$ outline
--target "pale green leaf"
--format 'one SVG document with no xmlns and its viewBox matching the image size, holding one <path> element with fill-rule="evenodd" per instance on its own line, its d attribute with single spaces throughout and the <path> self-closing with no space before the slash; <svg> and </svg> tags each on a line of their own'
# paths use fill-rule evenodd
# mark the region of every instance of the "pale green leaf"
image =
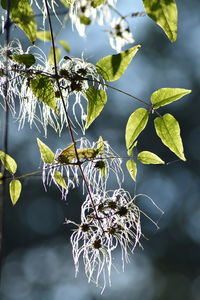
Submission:
<svg viewBox="0 0 200 300">
<path fill-rule="evenodd" d="M 15 160 L 10 156 L 7 153 L 5 156 L 5 152 L 1 151 L 0 152 L 0 159 L 6 170 L 10 172 L 11 174 L 15 174 L 17 169 L 17 164 Z"/>
<path fill-rule="evenodd" d="M 77 1 L 75 0 L 60 0 L 61 4 L 62 2 L 64 6 L 69 7 L 75 2 L 73 1 Z"/>
<path fill-rule="evenodd" d="M 65 41 L 63 40 L 59 40 L 58 42 L 62 47 L 63 45 L 64 50 L 68 53 L 70 52 L 70 48 L 69 44 Z"/>
<path fill-rule="evenodd" d="M 46 104 L 51 108 L 54 110 L 56 110 L 56 101 L 55 94 L 53 86 L 53 84 L 48 77 L 49 76 L 43 75 L 37 75 L 35 78 L 30 81 L 30 87 L 33 93 L 38 99 Z"/>
<path fill-rule="evenodd" d="M 175 42 L 177 38 L 177 8 L 176 4 L 174 0 L 143 0 L 144 7 L 146 12 L 149 17 L 153 20 L 163 29 L 165 33 L 168 37 L 171 42 Z"/>
<path fill-rule="evenodd" d="M 97 147 L 98 153 L 99 155 L 103 155 L 104 151 L 104 142 L 102 137 L 100 136 L 97 142 Z"/>
<path fill-rule="evenodd" d="M 38 138 L 37 137 L 37 142 L 39 149 L 42 161 L 45 163 L 51 163 L 53 162 L 55 157 L 53 151 L 45 144 Z"/>
<path fill-rule="evenodd" d="M 157 117 L 154 121 L 156 132 L 157 134 L 160 138 L 163 144 L 165 145 L 181 159 L 185 161 L 186 159 L 184 155 L 184 153 L 182 141 L 180 134 L 180 127 L 178 121 L 170 114 L 166 114 L 162 117 Z"/>
<path fill-rule="evenodd" d="M 54 58 L 53 49 L 51 46 L 49 53 L 48 60 L 49 64 L 54 65 Z M 55 49 L 56 63 L 60 62 L 59 61 L 61 56 L 61 52 L 60 48 L 56 47 L 55 48 Z"/>
<path fill-rule="evenodd" d="M 192 92 L 190 90 L 178 88 L 161 88 L 153 93 L 151 96 L 151 101 L 153 105 L 153 108 L 157 109 L 158 108 L 162 106 L 166 105 L 175 101 Z"/>
<path fill-rule="evenodd" d="M 50 31 L 37 31 L 36 36 L 37 38 L 43 41 L 51 41 L 51 35 Z"/>
<path fill-rule="evenodd" d="M 139 141 L 135 141 L 135 143 L 133 143 L 133 144 L 127 151 L 128 156 L 132 156 L 133 154 L 133 150 L 136 146 L 138 142 Z"/>
<path fill-rule="evenodd" d="M 165 164 L 165 163 L 160 157 L 153 153 L 149 151 L 143 151 L 139 153 L 137 158 L 138 158 L 139 161 L 144 164 Z"/>
<path fill-rule="evenodd" d="M 133 112 L 130 116 L 127 123 L 126 127 L 125 136 L 127 150 L 131 149 L 140 133 L 143 131 L 147 124 L 149 116 L 149 114 L 147 110 L 143 108 L 139 108 Z"/>
<path fill-rule="evenodd" d="M 23 54 L 21 55 L 16 55 L 12 56 L 12 59 L 21 64 L 23 64 L 28 68 L 33 65 L 36 61 L 34 55 L 30 54 Z"/>
<path fill-rule="evenodd" d="M 13 22 L 21 29 L 23 30 L 30 40 L 31 42 L 35 42 L 36 38 L 37 26 L 34 16 L 34 13 L 32 8 L 28 0 L 17 0 L 19 1 L 14 1 L 14 5 L 11 5 L 11 12 L 10 17 Z"/>
<path fill-rule="evenodd" d="M 21 182 L 18 180 L 12 180 L 9 185 L 9 191 L 11 200 L 13 205 L 15 205 L 19 198 L 21 193 L 22 187 Z"/>
<path fill-rule="evenodd" d="M 137 170 L 137 166 L 134 160 L 128 160 L 126 164 L 126 166 L 128 170 L 130 175 L 135 182 L 136 180 Z"/>
<path fill-rule="evenodd" d="M 137 46 L 131 48 L 125 51 L 118 54 L 114 55 L 107 56 L 98 61 L 96 65 L 97 72 L 107 81 L 114 81 L 120 78 L 123 74 L 141 46 L 137 44 Z"/>
<path fill-rule="evenodd" d="M 87 117 L 85 126 L 86 130 L 91 124 L 99 115 L 103 109 L 107 101 L 107 95 L 105 91 L 103 90 L 98 90 L 93 87 L 90 87 L 86 92 L 85 97 L 86 97 L 88 101 L 87 110 Z"/>
<path fill-rule="evenodd" d="M 96 8 L 97 7 L 102 4 L 106 2 L 108 0 L 93 0 L 91 3 L 92 7 Z"/>
<path fill-rule="evenodd" d="M 65 180 L 62 175 L 61 172 L 57 171 L 55 171 L 54 175 L 54 179 L 58 185 L 60 185 L 62 188 L 67 189 L 67 186 Z"/>
</svg>

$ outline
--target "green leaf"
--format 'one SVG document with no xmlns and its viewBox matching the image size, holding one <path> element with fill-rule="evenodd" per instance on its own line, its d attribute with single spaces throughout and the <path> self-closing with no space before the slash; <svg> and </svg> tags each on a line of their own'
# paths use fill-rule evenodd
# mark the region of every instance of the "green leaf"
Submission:
<svg viewBox="0 0 200 300">
<path fill-rule="evenodd" d="M 3 179 L 2 181 L 3 175 L 1 171 L 0 173 L 0 184 L 4 183 L 3 182 Z"/>
<path fill-rule="evenodd" d="M 54 60 L 53 49 L 51 46 L 49 53 L 48 60 L 49 64 L 55 65 L 54 64 Z M 59 61 L 61 56 L 61 52 L 60 48 L 56 47 L 55 48 L 55 49 L 56 63 L 60 62 Z"/>
<path fill-rule="evenodd" d="M 67 186 L 65 181 L 61 173 L 62 172 L 56 171 L 55 171 L 54 175 L 54 179 L 57 183 L 59 185 L 65 189 L 67 189 Z"/>
<path fill-rule="evenodd" d="M 32 8 L 30 5 L 28 0 L 19 0 L 17 1 L 10 1 L 14 3 L 11 6 L 11 12 L 10 17 L 13 22 L 21 29 L 23 30 L 30 40 L 30 41 L 34 43 L 36 39 L 37 25 L 34 17 L 34 13 Z"/>
<path fill-rule="evenodd" d="M 60 0 L 61 4 L 62 2 L 64 6 L 69 7 L 73 4 L 75 0 Z"/>
<path fill-rule="evenodd" d="M 42 161 L 45 163 L 51 163 L 53 162 L 55 157 L 53 151 L 45 144 L 38 138 L 37 137 L 37 142 L 41 156 Z"/>
<path fill-rule="evenodd" d="M 70 48 L 69 44 L 65 41 L 63 40 L 59 40 L 59 43 L 62 47 L 63 45 L 64 50 L 68 53 L 70 52 Z"/>
<path fill-rule="evenodd" d="M 144 7 L 146 12 L 149 17 L 153 20 L 163 29 L 165 33 L 168 37 L 171 42 L 175 42 L 177 38 L 177 9 L 176 4 L 174 0 L 143 0 Z"/>
<path fill-rule="evenodd" d="M 11 173 L 11 174 L 15 174 L 17 169 L 17 164 L 15 160 L 10 156 L 7 153 L 5 156 L 5 152 L 1 151 L 0 152 L 0 159 L 2 163 L 5 167 L 5 169 Z"/>
<path fill-rule="evenodd" d="M 36 37 L 41 40 L 44 41 L 51 41 L 51 35 L 50 31 L 37 31 L 36 33 Z"/>
<path fill-rule="evenodd" d="M 63 150 L 59 156 L 57 158 L 60 163 L 64 163 L 68 164 L 72 162 L 72 161 L 77 159 L 75 148 L 73 143 L 66 148 L 64 149 Z M 95 158 L 98 155 L 99 151 L 98 149 L 90 148 L 77 148 L 77 152 L 79 159 Z"/>
<path fill-rule="evenodd" d="M 123 74 L 141 46 L 137 44 L 137 46 L 131 48 L 125 51 L 118 54 L 114 55 L 107 56 L 98 61 L 96 65 L 97 72 L 107 81 L 114 81 L 119 79 Z"/>
<path fill-rule="evenodd" d="M 9 191 L 11 200 L 13 205 L 15 205 L 19 198 L 21 193 L 22 187 L 21 182 L 18 180 L 12 180 L 9 185 Z"/>
<path fill-rule="evenodd" d="M 107 101 L 107 95 L 105 91 L 100 89 L 100 90 L 95 89 L 94 87 L 90 87 L 86 92 L 85 97 L 86 97 L 88 101 L 87 110 L 87 117 L 85 127 L 87 129 L 95 119 L 99 116 L 105 105 Z"/>
<path fill-rule="evenodd" d="M 165 163 L 160 157 L 153 153 L 148 151 L 143 151 L 139 153 L 137 158 L 138 158 L 139 161 L 144 164 L 165 164 Z"/>
<path fill-rule="evenodd" d="M 130 175 L 135 182 L 136 180 L 137 170 L 137 166 L 134 160 L 128 160 L 126 164 L 126 166 L 128 170 Z"/>
<path fill-rule="evenodd" d="M 138 142 L 139 141 L 135 141 L 133 144 L 127 151 L 128 156 L 132 156 L 133 154 L 133 150 L 136 146 Z"/>
<path fill-rule="evenodd" d="M 178 88 L 161 88 L 153 93 L 151 96 L 151 101 L 153 105 L 153 108 L 157 109 L 158 108 L 162 106 L 166 105 L 175 101 L 192 92 L 190 90 Z"/>
<path fill-rule="evenodd" d="M 99 160 L 95 162 L 94 168 L 97 168 L 100 172 L 102 177 L 104 178 L 106 177 L 106 173 L 107 169 L 106 168 L 107 165 L 105 161 L 103 160 Z"/>
<path fill-rule="evenodd" d="M 102 137 L 100 136 L 97 142 L 97 147 L 98 153 L 99 155 L 103 155 L 104 151 L 104 142 Z"/>
<path fill-rule="evenodd" d="M 82 24 L 86 25 L 87 26 L 91 24 L 91 19 L 88 17 L 82 14 L 82 15 L 79 16 L 80 22 Z"/>
<path fill-rule="evenodd" d="M 147 110 L 143 108 L 139 108 L 133 112 L 130 116 L 127 123 L 126 127 L 125 136 L 127 150 L 129 150 L 132 148 L 133 148 L 135 142 L 140 133 L 143 131 L 147 124 L 149 116 L 149 114 Z"/>
<path fill-rule="evenodd" d="M 162 117 L 157 117 L 154 121 L 154 123 L 157 135 L 159 136 L 163 144 L 165 145 L 181 159 L 185 161 L 186 159 L 184 155 L 184 153 L 182 141 L 180 134 L 180 127 L 178 121 L 170 114 L 166 114 Z"/>
<path fill-rule="evenodd" d="M 38 99 L 46 104 L 51 108 L 56 111 L 56 102 L 55 93 L 53 88 L 53 84 L 48 77 L 49 76 L 43 75 L 37 75 L 35 78 L 30 81 L 30 87 L 33 93 Z"/>
<path fill-rule="evenodd" d="M 108 0 L 93 0 L 91 3 L 92 7 L 96 8 L 98 6 L 106 2 Z"/>
<path fill-rule="evenodd" d="M 12 59 L 21 64 L 23 64 L 28 68 L 33 65 L 36 61 L 34 55 L 30 54 L 23 54 L 21 55 L 16 55 L 12 56 Z"/>
</svg>

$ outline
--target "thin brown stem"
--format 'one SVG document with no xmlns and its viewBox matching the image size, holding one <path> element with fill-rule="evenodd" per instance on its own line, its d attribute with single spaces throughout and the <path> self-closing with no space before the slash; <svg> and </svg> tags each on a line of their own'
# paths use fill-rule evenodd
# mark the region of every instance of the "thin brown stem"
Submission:
<svg viewBox="0 0 200 300">
<path fill-rule="evenodd" d="M 80 161 L 77 150 L 76 143 L 73 132 L 72 127 L 72 126 L 66 107 L 60 84 L 59 79 L 57 68 L 56 57 L 55 50 L 55 46 L 53 34 L 53 30 L 52 26 L 51 19 L 47 2 L 47 0 L 45 0 L 49 25 L 51 36 L 52 47 L 53 53 L 54 65 L 56 82 L 61 96 L 61 101 L 63 106 L 70 135 L 72 143 L 74 144 L 75 153 L 77 161 L 80 171 L 83 180 L 87 191 L 94 209 L 97 219 L 99 220 L 98 215 L 98 213 L 93 200 L 91 192 L 82 168 L 82 164 Z M 99 223 L 102 229 L 103 230 L 101 222 L 99 221 Z"/>
</svg>

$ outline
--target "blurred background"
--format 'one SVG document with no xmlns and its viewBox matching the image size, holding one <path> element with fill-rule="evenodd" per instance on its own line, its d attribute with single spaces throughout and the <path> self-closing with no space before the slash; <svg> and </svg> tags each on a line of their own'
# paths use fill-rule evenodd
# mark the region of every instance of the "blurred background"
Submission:
<svg viewBox="0 0 200 300">
<path fill-rule="evenodd" d="M 8 300 L 96 300 L 100 299 L 147 300 L 200 300 L 200 135 L 199 103 L 200 85 L 200 1 L 177 0 L 179 15 L 179 26 L 177 43 L 171 44 L 162 31 L 147 16 L 129 19 L 136 45 L 141 43 L 142 47 L 121 79 L 112 85 L 149 102 L 151 92 L 163 87 L 179 87 L 193 90 L 192 94 L 160 110 L 162 114 L 169 112 L 179 121 L 185 149 L 186 162 L 177 161 L 168 165 L 160 166 L 139 166 L 137 181 L 136 192 L 148 194 L 164 213 L 158 222 L 159 230 L 147 220 L 143 220 L 143 232 L 149 240 L 142 239 L 143 250 L 138 247 L 131 259 L 131 263 L 125 266 L 125 272 L 112 272 L 112 287 L 107 287 L 101 296 L 101 290 L 92 284 L 88 284 L 82 266 L 76 279 L 74 275 L 74 268 L 70 242 L 71 229 L 63 224 L 65 218 L 79 220 L 80 208 L 83 198 L 81 188 L 71 191 L 66 201 L 61 200 L 61 195 L 57 188 L 52 185 L 46 193 L 40 177 L 24 178 L 22 194 L 18 203 L 13 207 L 8 197 L 6 201 L 4 229 L 5 249 L 1 281 L 1 300 Z M 100 135 L 111 144 L 118 154 L 126 156 L 124 137 L 124 131 L 128 117 L 140 104 L 127 97 L 112 90 L 108 90 L 108 102 L 102 114 L 93 124 L 86 134 L 89 139 L 97 140 Z M 87 27 L 87 39 L 80 38 L 76 30 L 72 31 L 71 24 L 67 23 L 65 29 L 60 31 L 60 25 L 57 19 L 53 17 L 54 31 L 58 34 L 57 38 L 66 40 L 71 47 L 70 56 L 81 57 L 82 53 L 87 60 L 95 64 L 99 59 L 114 52 L 110 47 L 103 28 L 95 25 Z M 44 132 L 27 126 L 18 132 L 18 123 L 10 118 L 9 139 L 9 154 L 15 158 L 19 167 L 18 173 L 23 174 L 41 168 L 40 156 L 35 140 L 37 136 L 44 141 Z M 150 123 L 148 127 L 142 134 L 138 150 L 153 150 L 167 162 L 176 160 L 175 156 L 162 146 Z M 49 127 L 47 144 L 54 149 L 65 147 L 70 141 L 65 131 L 60 138 Z M 143 11 L 141 0 L 132 1 L 123 0 L 117 6 L 123 15 L 132 12 Z M 142 199 L 137 204 L 157 222 L 161 214 L 150 201 Z M 134 183 L 125 169 L 124 187 L 133 195 L 135 190 Z M 48 54 L 51 44 L 38 41 L 37 44 Z M 10 37 L 22 36 L 21 31 L 13 26 Z M 24 51 L 29 44 L 25 36 L 22 40 Z M 115 259 L 116 265 L 120 264 L 121 257 L 119 252 Z M 57 12 L 62 12 L 67 9 L 60 4 Z M 3 111 L 1 111 L 0 127 L 2 132 Z M 42 18 L 37 17 L 38 24 L 42 24 Z M 1 34 L 1 45 L 5 39 Z"/>
</svg>

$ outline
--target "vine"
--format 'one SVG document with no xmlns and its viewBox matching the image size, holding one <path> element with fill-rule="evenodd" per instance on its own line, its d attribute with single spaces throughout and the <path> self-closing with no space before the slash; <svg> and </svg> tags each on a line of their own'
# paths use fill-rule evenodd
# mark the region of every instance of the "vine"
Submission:
<svg viewBox="0 0 200 300">
<path fill-rule="evenodd" d="M 104 290 L 107 284 L 111 284 L 111 271 L 113 267 L 113 257 L 117 248 L 121 248 L 122 258 L 122 269 L 137 245 L 142 246 L 140 241 L 142 236 L 141 214 L 148 218 L 158 228 L 157 222 L 141 210 L 136 203 L 137 198 L 141 197 L 149 199 L 162 215 L 162 212 L 148 195 L 132 194 L 122 188 L 125 179 L 122 161 L 126 160 L 127 171 L 135 183 L 137 179 L 138 161 L 144 164 L 168 164 L 156 154 L 145 149 L 137 153 L 137 146 L 140 141 L 140 135 L 150 121 L 150 116 L 156 115 L 154 122 L 155 132 L 163 144 L 181 160 L 186 160 L 178 122 L 175 117 L 168 113 L 162 115 L 159 109 L 189 94 L 191 90 L 180 88 L 162 88 L 153 92 L 150 96 L 150 102 L 113 86 L 109 83 L 118 80 L 124 73 L 140 49 L 142 45 L 135 45 L 123 51 L 123 47 L 134 43 L 128 20 L 133 17 L 148 16 L 161 27 L 171 42 L 175 42 L 177 35 L 177 8 L 174 0 L 165 1 L 143 0 L 144 12 L 132 12 L 123 16 L 117 7 L 117 0 L 75 0 L 46 1 L 29 0 L 10 1 L 2 0 L 1 5 L 5 12 L 6 17 L 3 25 L 5 37 L 5 45 L 0 45 L 0 76 L 1 106 L 5 111 L 3 148 L 0 152 L 0 158 L 2 166 L 1 174 L 1 182 L 3 186 L 3 191 L 1 203 L 1 225 L 3 224 L 5 193 L 8 181 L 10 198 L 14 206 L 19 201 L 22 190 L 22 179 L 40 174 L 46 191 L 51 184 L 55 184 L 61 192 L 62 198 L 67 199 L 69 190 L 82 184 L 85 197 L 81 207 L 80 224 L 65 218 L 65 224 L 71 224 L 76 227 L 71 236 L 72 251 L 76 274 L 79 270 L 79 259 L 83 258 L 85 272 L 89 282 L 93 282 Z M 43 126 L 46 138 L 49 125 L 60 135 L 62 131 L 70 133 L 71 142 L 63 149 L 51 150 L 48 145 L 38 137 L 37 142 L 43 166 L 41 170 L 31 171 L 27 174 L 17 175 L 17 164 L 14 158 L 9 155 L 8 140 L 9 114 L 19 122 L 19 129 L 23 129 L 24 123 L 28 122 L 30 126 L 39 124 Z M 87 27 L 96 21 L 101 25 L 106 23 L 112 27 L 104 31 L 108 34 L 111 47 L 116 50 L 117 54 L 109 55 L 97 61 L 95 65 L 82 58 L 69 56 L 70 47 L 66 40 L 61 40 L 57 43 L 65 49 L 66 55 L 61 59 L 61 49 L 56 46 L 51 18 L 54 14 L 58 20 L 57 5 L 64 5 L 66 9 L 65 19 L 70 20 L 81 36 L 86 36 Z M 102 112 L 108 100 L 107 89 L 112 89 L 127 96 L 145 106 L 139 107 L 129 115 L 125 130 L 125 141 L 127 156 L 119 156 L 106 140 L 101 135 L 97 141 L 89 141 L 86 134 L 88 129 Z M 9 32 L 12 24 L 18 26 L 30 40 L 31 44 L 24 53 L 19 39 L 10 40 Z M 48 58 L 35 43 L 38 38 L 47 42 L 51 41 L 52 46 Z M 42 12 L 43 20 L 43 30 L 37 30 L 35 6 Z M 111 176 L 115 178 L 116 187 L 111 190 L 107 187 Z M 80 127 L 82 134 L 76 140 L 75 135 L 76 126 Z M 74 100 L 74 104 L 70 104 L 69 98 Z M 81 111 L 81 115 L 77 114 L 77 107 Z"/>
</svg>

